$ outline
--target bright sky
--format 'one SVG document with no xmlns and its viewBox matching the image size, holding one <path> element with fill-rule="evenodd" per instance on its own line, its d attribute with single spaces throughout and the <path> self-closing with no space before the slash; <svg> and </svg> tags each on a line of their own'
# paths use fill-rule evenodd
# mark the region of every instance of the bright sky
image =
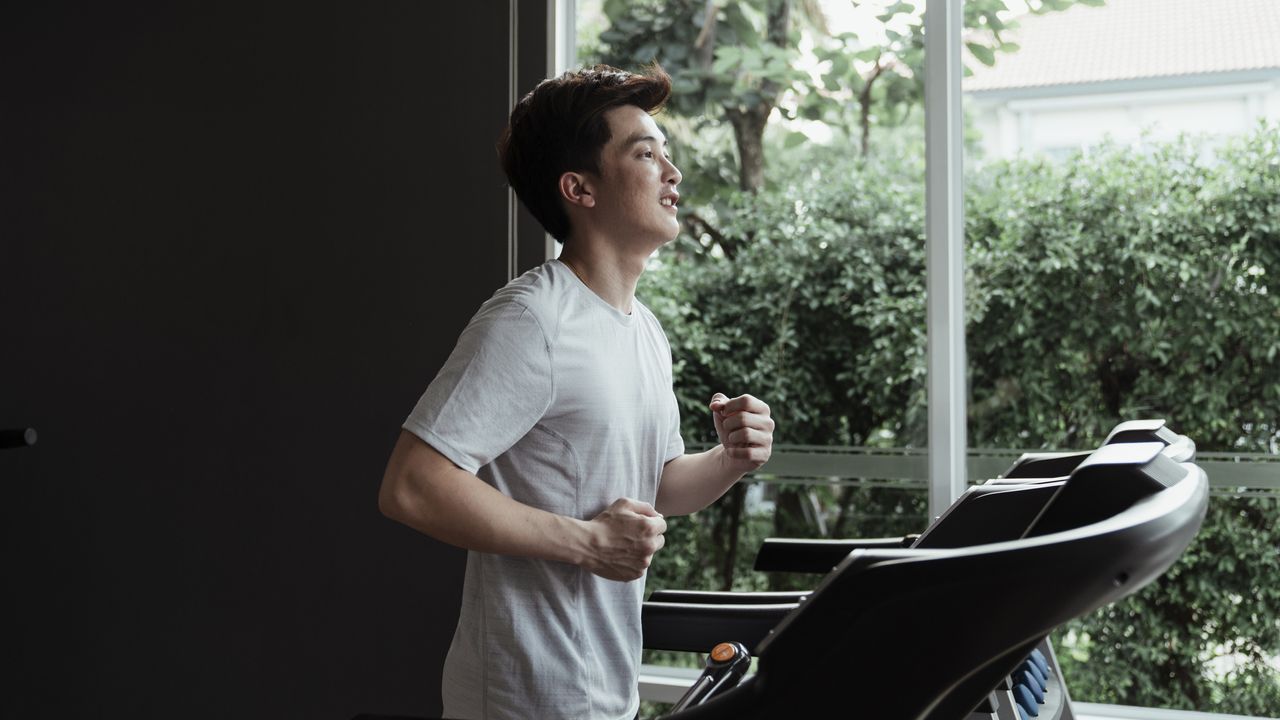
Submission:
<svg viewBox="0 0 1280 720">
<path fill-rule="evenodd" d="M 851 31 L 857 33 L 866 43 L 880 43 L 885 40 L 879 24 L 875 17 L 896 1 L 894 0 L 819 0 L 819 5 L 827 19 L 829 28 L 833 34 Z M 1010 15 L 1015 16 L 1027 12 L 1028 8 L 1025 0 L 1005 0 L 1006 7 L 1010 9 Z M 918 11 L 922 11 L 926 0 L 914 0 Z M 901 27 L 893 28 L 902 31 Z"/>
<path fill-rule="evenodd" d="M 894 0 L 872 0 L 856 3 L 851 0 L 819 0 L 819 5 L 827 20 L 828 27 L 833 35 L 845 32 L 854 32 L 867 44 L 881 44 L 885 39 L 879 22 L 875 18 Z M 924 0 L 920 0 L 921 6 Z"/>
</svg>

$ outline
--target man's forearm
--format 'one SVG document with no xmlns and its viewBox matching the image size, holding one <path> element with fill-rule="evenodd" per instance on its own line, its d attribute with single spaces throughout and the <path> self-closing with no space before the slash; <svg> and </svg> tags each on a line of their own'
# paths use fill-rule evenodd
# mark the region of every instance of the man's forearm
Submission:
<svg viewBox="0 0 1280 720">
<path fill-rule="evenodd" d="M 736 482 L 745 474 L 740 465 L 731 462 L 722 444 L 702 453 L 683 455 L 668 462 L 665 466 L 660 481 L 655 508 L 664 515 L 685 515 L 701 510 L 717 500 Z"/>
<path fill-rule="evenodd" d="M 656 509 L 664 515 L 684 515 L 701 510 L 719 498 L 746 473 L 756 470 L 768 462 L 771 454 L 774 425 L 768 405 L 748 394 L 731 399 L 722 393 L 715 393 L 709 405 L 720 444 L 707 452 L 674 458 L 664 466 L 657 494 Z"/>
<path fill-rule="evenodd" d="M 438 540 L 470 550 L 581 564 L 588 553 L 589 532 L 584 521 L 558 515 L 523 504 L 503 494 L 473 474 L 459 468 L 432 448 L 406 433 L 402 433 L 387 469 L 379 495 L 379 506 L 384 514 Z"/>
</svg>

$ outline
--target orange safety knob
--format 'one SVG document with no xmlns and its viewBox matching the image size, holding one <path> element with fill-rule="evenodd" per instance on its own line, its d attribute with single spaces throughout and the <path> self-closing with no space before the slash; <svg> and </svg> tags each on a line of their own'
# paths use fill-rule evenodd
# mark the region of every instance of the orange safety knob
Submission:
<svg viewBox="0 0 1280 720">
<path fill-rule="evenodd" d="M 736 650 L 732 643 L 724 642 L 715 646 L 711 652 L 712 659 L 717 662 L 725 662 L 733 658 L 736 654 Z"/>
</svg>

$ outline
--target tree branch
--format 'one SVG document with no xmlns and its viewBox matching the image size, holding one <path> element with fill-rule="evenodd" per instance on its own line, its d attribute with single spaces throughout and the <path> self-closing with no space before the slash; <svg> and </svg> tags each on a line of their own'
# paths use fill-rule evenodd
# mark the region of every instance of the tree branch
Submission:
<svg viewBox="0 0 1280 720">
<path fill-rule="evenodd" d="M 865 80 L 863 89 L 859 95 L 861 134 L 861 151 L 864 158 L 869 154 L 870 111 L 872 99 L 871 94 L 873 84 L 884 71 L 887 66 L 881 64 L 881 58 L 878 56 L 875 68 Z"/>
<path fill-rule="evenodd" d="M 715 0 L 706 0 L 703 23 L 695 43 L 695 48 L 698 52 L 701 69 L 705 72 L 709 72 L 714 59 L 716 20 L 716 13 Z"/>
<path fill-rule="evenodd" d="M 737 243 L 730 240 L 709 223 L 697 213 L 692 210 L 684 214 L 684 220 L 695 237 L 704 233 L 710 236 L 715 243 L 719 245 L 727 258 L 732 259 L 737 249 Z M 693 227 L 696 223 L 697 228 Z"/>
</svg>

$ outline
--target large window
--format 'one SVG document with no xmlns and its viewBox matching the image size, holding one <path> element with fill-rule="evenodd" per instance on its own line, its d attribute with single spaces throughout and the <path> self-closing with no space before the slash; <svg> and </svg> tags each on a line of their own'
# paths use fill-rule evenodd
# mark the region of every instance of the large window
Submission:
<svg viewBox="0 0 1280 720">
<path fill-rule="evenodd" d="M 655 60 L 674 76 L 675 94 L 660 121 L 673 144 L 673 154 L 682 171 L 682 236 L 653 257 L 638 294 L 661 318 L 673 345 L 686 441 L 714 441 L 706 406 L 712 392 L 751 393 L 769 402 L 778 421 L 776 459 L 710 510 L 671 522 L 664 558 L 657 559 L 649 586 L 780 590 L 798 582 L 751 572 L 755 549 L 764 536 L 834 537 L 900 535 L 921 530 L 926 521 L 925 464 L 924 164 L 923 123 L 919 77 L 923 57 L 919 16 L 906 6 L 766 1 L 586 2 L 578 1 L 579 63 L 604 62 L 633 70 Z"/>
<path fill-rule="evenodd" d="M 1216 492 L 1204 531 L 1176 569 L 1142 594 L 1064 628 L 1057 640 L 1075 699 L 1280 716 L 1280 592 L 1269 579 L 1280 573 L 1280 446 L 1280 307 L 1277 303 L 1280 251 L 1280 45 L 1259 35 L 1280 22 L 1273 3 L 1244 0 L 969 0 L 964 5 L 964 143 L 965 329 L 968 359 L 968 481 L 998 475 L 1022 450 L 1094 447 L 1119 420 L 1158 416 L 1197 441 Z M 712 392 L 751 392 L 770 402 L 779 423 L 774 461 L 716 506 L 670 525 L 667 546 L 650 573 L 649 588 L 782 589 L 789 582 L 751 572 L 751 557 L 763 536 L 878 537 L 920 531 L 928 520 L 930 406 L 927 401 L 925 144 L 923 0 L 918 2 L 737 0 L 576 0 L 577 64 L 604 62 L 633 69 L 656 59 L 676 78 L 676 95 L 661 122 L 683 173 L 681 238 L 654 256 L 638 294 L 661 318 L 672 341 L 687 440 L 712 441 L 705 405 Z M 692 663 L 693 658 L 647 657 L 649 661 Z"/>
<path fill-rule="evenodd" d="M 1069 625 L 1060 633 L 1059 653 L 1075 695 L 1085 700 L 1270 716 L 1280 714 L 1280 597 L 1273 580 L 1280 569 L 1277 496 L 1280 399 L 1280 233 L 1269 212 L 1280 198 L 1280 50 L 1268 28 L 1280 23 L 1280 4 L 1248 1 L 1108 0 L 1045 13 L 1001 13 L 1001 34 L 1013 47 L 987 58 L 965 82 L 965 109 L 972 129 L 966 188 L 970 380 L 970 442 L 979 447 L 1083 448 L 1095 445 L 1121 418 L 1160 417 L 1195 440 L 1215 491 L 1208 519 L 1195 543 L 1175 568 L 1136 596 Z"/>
</svg>

